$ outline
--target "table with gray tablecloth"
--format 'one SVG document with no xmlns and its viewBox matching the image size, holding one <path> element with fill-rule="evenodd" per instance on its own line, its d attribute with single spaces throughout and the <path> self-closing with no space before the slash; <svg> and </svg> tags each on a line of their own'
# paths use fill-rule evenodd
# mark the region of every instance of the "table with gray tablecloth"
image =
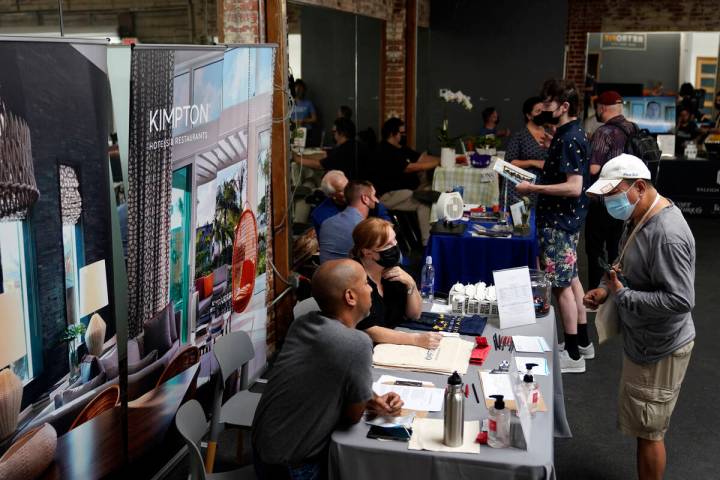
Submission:
<svg viewBox="0 0 720 480">
<path fill-rule="evenodd" d="M 488 340 L 491 350 L 484 364 L 480 367 L 471 365 L 463 378 L 464 383 L 475 384 L 480 400 L 478 405 L 470 386 L 470 395 L 465 401 L 465 421 L 479 420 L 488 417 L 488 411 L 483 400 L 483 392 L 478 370 L 491 370 L 504 359 L 511 360 L 511 371 L 515 371 L 512 356 L 541 356 L 547 359 L 551 375 L 535 377 L 545 401 L 548 412 L 538 412 L 532 420 L 532 433 L 527 451 L 515 448 L 494 449 L 482 444 L 479 454 L 453 453 L 408 450 L 408 444 L 404 442 L 384 441 L 366 438 L 369 427 L 362 422 L 346 429 L 336 430 L 332 436 L 329 455 L 329 473 L 331 479 L 370 479 L 374 480 L 411 478 L 415 480 L 457 478 L 508 479 L 551 479 L 555 477 L 553 462 L 553 436 L 570 436 L 565 415 L 562 382 L 558 366 L 554 310 L 550 314 L 537 320 L 536 324 L 498 330 L 496 320 L 488 322 L 483 334 Z M 551 353 L 523 353 L 494 350 L 492 340 L 493 332 L 505 335 L 542 335 L 555 350 Z M 446 385 L 447 376 L 442 375 L 381 369 L 374 368 L 374 380 L 385 374 L 406 378 L 429 381 L 442 388 Z M 443 412 L 428 413 L 428 418 L 443 418 Z M 465 338 L 474 341 L 472 337 Z"/>
</svg>

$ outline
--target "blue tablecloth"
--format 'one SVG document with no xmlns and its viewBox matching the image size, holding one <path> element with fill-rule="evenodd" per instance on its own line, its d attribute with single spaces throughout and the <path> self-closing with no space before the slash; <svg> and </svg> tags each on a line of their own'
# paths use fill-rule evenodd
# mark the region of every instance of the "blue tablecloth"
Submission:
<svg viewBox="0 0 720 480">
<path fill-rule="evenodd" d="M 434 234 L 429 238 L 426 255 L 432 255 L 435 272 L 435 291 L 446 293 L 458 281 L 465 284 L 483 281 L 489 284 L 494 283 L 492 274 L 493 270 L 524 266 L 536 269 L 536 260 L 538 252 L 534 212 L 530 219 L 531 230 L 529 236 L 515 236 L 508 238 L 474 237 L 471 234 L 473 222 L 468 222 L 468 227 L 462 236 Z M 492 224 L 482 224 L 487 227 Z"/>
</svg>

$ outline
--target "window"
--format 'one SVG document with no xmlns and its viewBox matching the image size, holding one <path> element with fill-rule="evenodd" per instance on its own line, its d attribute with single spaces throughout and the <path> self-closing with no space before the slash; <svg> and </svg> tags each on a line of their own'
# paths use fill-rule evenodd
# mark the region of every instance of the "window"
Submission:
<svg viewBox="0 0 720 480">
<path fill-rule="evenodd" d="M 75 225 L 63 225 L 63 241 L 65 276 L 66 306 L 67 312 L 66 320 L 68 324 L 76 323 L 80 321 L 79 310 L 79 271 L 82 264 L 82 258 L 79 240 L 81 236 L 79 229 L 79 224 Z"/>
<path fill-rule="evenodd" d="M 696 62 L 696 73 L 695 84 L 697 89 L 706 89 L 706 95 L 701 109 L 705 114 L 711 115 L 715 96 L 715 90 L 717 66 L 717 57 L 697 57 Z"/>
<path fill-rule="evenodd" d="M 0 222 L 0 255 L 2 286 L 2 291 L 19 290 L 21 294 L 22 308 L 25 324 L 25 334 L 27 355 L 15 362 L 12 366 L 12 370 L 26 383 L 30 381 L 34 375 L 32 364 L 31 331 L 32 333 L 28 290 L 29 286 L 27 271 L 25 249 L 26 244 L 23 221 L 12 221 L 10 222 Z"/>
<path fill-rule="evenodd" d="M 223 62 L 219 61 L 195 69 L 193 73 L 193 95 L 192 104 L 200 106 L 209 106 L 209 110 L 208 121 L 213 121 L 219 119 L 222 108 L 223 78 Z"/>
<path fill-rule="evenodd" d="M 68 325 L 80 322 L 79 281 L 79 270 L 84 265 L 82 242 L 82 233 L 80 220 L 82 212 L 82 200 L 79 190 L 79 182 L 76 170 L 66 165 L 60 165 L 60 183 L 63 247 L 65 278 L 66 321 Z"/>
</svg>

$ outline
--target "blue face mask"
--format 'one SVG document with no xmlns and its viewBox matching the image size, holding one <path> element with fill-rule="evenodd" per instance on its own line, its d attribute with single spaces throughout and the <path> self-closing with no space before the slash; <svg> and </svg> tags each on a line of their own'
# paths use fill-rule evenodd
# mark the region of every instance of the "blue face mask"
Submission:
<svg viewBox="0 0 720 480">
<path fill-rule="evenodd" d="M 624 191 L 611 196 L 604 197 L 604 202 L 609 215 L 616 219 L 625 221 L 630 218 L 640 198 L 633 204 L 631 204 L 627 196 L 627 191 Z"/>
</svg>

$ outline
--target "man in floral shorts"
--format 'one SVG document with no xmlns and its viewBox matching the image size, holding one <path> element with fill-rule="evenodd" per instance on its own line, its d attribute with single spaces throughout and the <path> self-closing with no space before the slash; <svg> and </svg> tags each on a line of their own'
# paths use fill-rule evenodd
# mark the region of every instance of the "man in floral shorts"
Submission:
<svg viewBox="0 0 720 480">
<path fill-rule="evenodd" d="M 588 337 L 586 312 L 583 303 L 584 292 L 578 277 L 577 262 L 577 247 L 580 231 L 587 215 L 588 199 L 585 192 L 589 184 L 589 147 L 587 138 L 577 117 L 579 98 L 578 91 L 572 82 L 552 79 L 545 82 L 541 96 L 543 100 L 543 123 L 558 126 L 550 146 L 540 182 L 536 185 L 524 182 L 517 186 L 518 194 L 538 193 L 537 222 L 541 267 L 552 277 L 553 291 L 563 321 L 565 345 L 559 356 L 562 373 L 585 373 L 585 359 L 594 358 L 594 348 Z"/>
</svg>

